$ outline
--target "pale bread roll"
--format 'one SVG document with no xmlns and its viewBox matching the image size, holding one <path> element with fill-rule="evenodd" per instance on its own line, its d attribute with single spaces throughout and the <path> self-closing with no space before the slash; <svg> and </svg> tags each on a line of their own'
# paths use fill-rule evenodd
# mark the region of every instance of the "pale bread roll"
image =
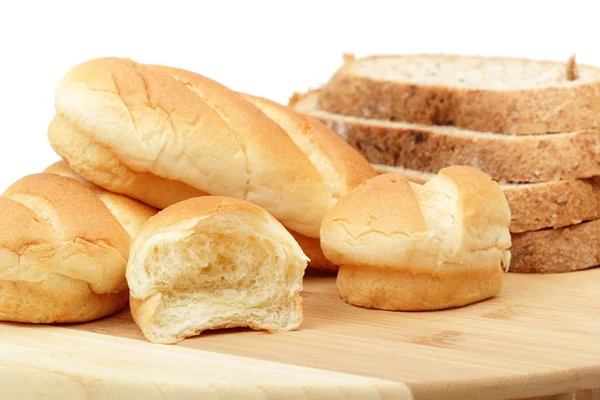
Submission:
<svg viewBox="0 0 600 400">
<path fill-rule="evenodd" d="M 110 192 L 90 182 L 74 172 L 65 161 L 59 161 L 46 168 L 43 172 L 56 174 L 75 179 L 89 188 L 94 191 L 99 198 L 125 229 L 132 238 L 135 237 L 147 219 L 156 214 L 158 210 L 140 202 L 125 196 Z"/>
<path fill-rule="evenodd" d="M 130 241 L 129 235 L 94 192 L 75 180 L 53 174 L 35 174 L 24 177 L 7 189 L 0 199 L 0 320 L 34 323 L 81 322 L 100 318 L 114 313 L 126 304 L 128 297 L 125 273 Z"/>
<path fill-rule="evenodd" d="M 342 298 L 349 303 L 360 306 L 390 310 L 434 310 L 465 305 L 494 296 L 502 289 L 503 270 L 509 266 L 511 239 L 509 231 L 510 211 L 505 197 L 500 187 L 485 174 L 472 168 L 455 166 L 440 170 L 438 176 L 423 185 L 410 182 L 401 174 L 383 174 L 364 182 L 339 201 L 324 219 L 321 230 L 321 246 L 327 258 L 340 266 L 337 283 Z"/>
<path fill-rule="evenodd" d="M 194 73 L 173 68 L 139 64 L 127 59 L 103 58 L 80 64 L 69 71 L 58 84 L 55 97 L 57 115 L 49 127 L 49 139 L 55 151 L 66 160 L 74 171 L 96 184 L 113 192 L 124 194 L 161 209 L 182 200 L 204 194 L 229 196 L 246 200 L 264 208 L 290 229 L 317 239 L 322 218 L 333 202 L 323 179 L 307 157 L 282 129 L 242 96 L 214 81 Z"/>
<path fill-rule="evenodd" d="M 148 220 L 132 244 L 126 277 L 130 288 L 131 312 L 136 323 L 149 341 L 157 343 L 174 343 L 209 329 L 244 327 L 275 332 L 297 329 L 303 320 L 300 292 L 307 259 L 299 246 L 287 230 L 273 217 L 263 209 L 246 201 L 226 197 L 206 196 L 183 201 L 167 208 Z"/>
<path fill-rule="evenodd" d="M 324 179 L 331 197 L 337 201 L 360 183 L 377 175 L 376 171 L 366 159 L 355 149 L 315 118 L 296 112 L 290 108 L 264 98 L 244 93 L 244 96 L 281 127 L 301 150 L 307 155 L 311 162 Z M 320 240 L 302 235 L 296 232 L 291 232 L 309 258 L 309 267 L 329 271 L 337 271 L 337 266 L 333 264 L 323 255 L 320 245 Z"/>
</svg>

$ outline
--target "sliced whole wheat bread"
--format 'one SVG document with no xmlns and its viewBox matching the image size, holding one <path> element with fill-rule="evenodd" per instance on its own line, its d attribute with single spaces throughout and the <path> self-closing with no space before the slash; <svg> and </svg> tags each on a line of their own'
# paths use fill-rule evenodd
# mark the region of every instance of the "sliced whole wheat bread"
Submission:
<svg viewBox="0 0 600 400">
<path fill-rule="evenodd" d="M 585 269 L 600 265 L 600 219 L 554 230 L 549 229 L 512 235 L 511 261 L 509 271 L 529 273 L 551 273 L 566 272 Z"/>
<path fill-rule="evenodd" d="M 451 125 L 471 130 L 513 134 L 527 134 L 565 132 L 591 128 L 600 125 L 600 69 L 588 66 L 576 65 L 573 59 L 566 63 L 506 58 L 491 58 L 442 55 L 394 55 L 390 56 L 373 56 L 360 59 L 345 56 L 345 62 L 324 87 L 319 100 L 321 109 L 333 113 L 384 120 L 402 121 L 432 125 Z"/>
<path fill-rule="evenodd" d="M 600 265 L 600 177 L 587 180 L 578 180 L 516 185 L 501 185 L 511 209 L 511 226 L 512 240 L 510 272 L 537 273 L 558 273 L 584 269 Z M 423 183 L 437 175 L 394 167 L 374 165 L 378 173 L 399 172 L 412 182 Z M 553 227 L 558 229 L 541 229 L 546 227 Z"/>
<path fill-rule="evenodd" d="M 314 91 L 303 95 L 297 95 L 292 102 L 295 109 L 318 118 L 362 153 L 371 163 L 388 165 L 435 173 L 441 168 L 452 165 L 469 165 L 485 172 L 498 182 L 540 182 L 592 177 L 600 174 L 600 129 L 590 129 L 561 134 L 517 136 L 477 132 L 452 127 L 430 126 L 409 123 L 384 121 L 347 116 L 326 112 L 319 108 L 319 97 L 322 91 Z"/>
<path fill-rule="evenodd" d="M 511 213 L 511 222 L 510 229 L 511 233 L 517 233 L 533 231 L 549 228 L 559 228 L 595 219 L 600 218 L 600 176 L 588 179 L 557 181 L 529 184 L 505 184 L 501 185 L 508 202 Z M 423 183 L 436 176 L 435 174 L 396 167 L 392 167 L 381 165 L 373 165 L 378 173 L 399 172 L 412 182 Z"/>
</svg>

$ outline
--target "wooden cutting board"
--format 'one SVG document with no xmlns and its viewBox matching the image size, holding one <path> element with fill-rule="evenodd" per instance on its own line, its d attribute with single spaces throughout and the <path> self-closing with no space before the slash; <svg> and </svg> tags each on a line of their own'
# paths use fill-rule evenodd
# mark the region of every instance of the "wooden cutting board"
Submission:
<svg viewBox="0 0 600 400">
<path fill-rule="evenodd" d="M 238 329 L 210 332 L 171 346 L 150 344 L 141 336 L 127 309 L 112 317 L 88 324 L 53 327 L 0 324 L 0 398 L 14 398 L 25 391 L 29 399 L 36 394 L 54 395 L 58 389 L 87 398 L 200 398 L 305 398 L 475 399 L 534 398 L 587 400 L 600 398 L 600 269 L 554 275 L 507 274 L 503 291 L 497 298 L 462 308 L 437 312 L 404 313 L 369 310 L 347 305 L 338 297 L 334 277 L 310 274 L 305 279 L 304 301 L 305 321 L 301 329 L 294 332 L 275 334 Z"/>
</svg>

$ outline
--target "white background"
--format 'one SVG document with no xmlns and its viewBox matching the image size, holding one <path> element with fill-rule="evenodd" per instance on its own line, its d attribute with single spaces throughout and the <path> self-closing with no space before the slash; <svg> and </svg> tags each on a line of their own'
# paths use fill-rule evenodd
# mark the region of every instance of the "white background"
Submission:
<svg viewBox="0 0 600 400">
<path fill-rule="evenodd" d="M 578 1 L 359 1 L 194 1 L 111 1 L 107 0 L 71 2 L 52 1 L 2 1 L 0 7 L 0 164 L 0 192 L 23 175 L 40 171 L 58 158 L 50 148 L 46 135 L 47 126 L 53 114 L 53 93 L 56 83 L 69 68 L 88 59 L 105 56 L 128 57 L 140 62 L 165 64 L 193 70 L 217 80 L 232 88 L 285 102 L 294 91 L 301 91 L 326 81 L 340 64 L 342 52 L 350 52 L 359 56 L 384 53 L 449 53 L 512 56 L 565 61 L 574 52 L 578 62 L 600 66 L 600 28 L 598 20 L 598 0 Z"/>
</svg>

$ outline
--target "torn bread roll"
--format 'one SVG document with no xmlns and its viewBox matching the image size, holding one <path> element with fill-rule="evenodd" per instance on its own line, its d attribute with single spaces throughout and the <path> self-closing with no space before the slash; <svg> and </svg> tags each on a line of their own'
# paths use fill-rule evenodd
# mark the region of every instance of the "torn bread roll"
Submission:
<svg viewBox="0 0 600 400">
<path fill-rule="evenodd" d="M 210 79 L 188 71 L 167 67 L 140 64 L 127 59 L 103 58 L 86 62 L 71 69 L 57 85 L 55 97 L 56 116 L 50 125 L 48 135 L 53 148 L 80 175 L 105 189 L 126 195 L 158 208 L 164 208 L 179 201 L 204 194 L 228 196 L 245 200 L 260 206 L 277 218 L 288 228 L 308 237 L 317 238 L 322 218 L 334 202 L 322 177 L 307 157 L 280 127 L 241 95 Z"/>
<path fill-rule="evenodd" d="M 74 179 L 78 181 L 93 191 L 99 198 L 132 238 L 135 237 L 147 219 L 156 214 L 158 210 L 140 202 L 125 196 L 110 192 L 90 182 L 74 172 L 65 161 L 58 161 L 45 169 L 43 173 L 51 173 Z"/>
<path fill-rule="evenodd" d="M 100 199 L 90 189 L 73 179 L 49 173 L 26 176 L 9 187 L 0 198 L 0 320 L 35 323 L 49 323 L 84 322 L 110 315 L 126 305 L 128 295 L 125 274 L 130 242 L 130 236 Z"/>
<path fill-rule="evenodd" d="M 174 343 L 207 330 L 220 328 L 243 327 L 274 332 L 286 331 L 298 328 L 302 321 L 302 310 L 300 293 L 307 260 L 300 247 L 284 226 L 263 209 L 246 201 L 226 197 L 206 196 L 187 200 L 166 208 L 148 220 L 132 245 L 126 276 L 130 289 L 131 310 L 134 320 L 149 341 L 157 343 Z"/>
<path fill-rule="evenodd" d="M 280 104 L 264 98 L 244 93 L 245 98 L 251 102 L 284 130 L 294 142 L 307 156 L 324 180 L 330 195 L 336 202 L 360 183 L 377 175 L 376 171 L 366 159 L 355 149 L 315 118 L 300 113 Z M 337 266 L 333 264 L 323 255 L 318 238 L 307 237 L 296 232 L 291 232 L 310 260 L 308 265 L 313 268 L 331 271 L 337 271 Z"/>
<path fill-rule="evenodd" d="M 510 211 L 505 197 L 498 184 L 487 175 L 470 167 L 456 166 L 442 169 L 435 178 L 422 185 L 410 182 L 401 174 L 383 174 L 364 182 L 339 201 L 324 219 L 321 230 L 321 246 L 327 258 L 340 266 L 337 278 L 338 289 L 343 299 L 353 305 L 389 310 L 435 310 L 465 305 L 495 296 L 502 288 L 504 270 L 509 267 L 511 239 L 509 231 Z"/>
</svg>

